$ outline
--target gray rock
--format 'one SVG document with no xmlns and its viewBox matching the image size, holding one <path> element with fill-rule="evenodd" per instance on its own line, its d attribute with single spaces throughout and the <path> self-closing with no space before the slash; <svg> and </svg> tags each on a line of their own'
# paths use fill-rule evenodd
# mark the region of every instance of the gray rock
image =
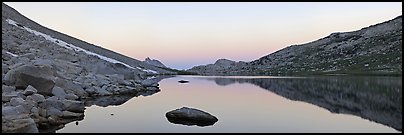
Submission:
<svg viewBox="0 0 404 135">
<path fill-rule="evenodd" d="M 109 86 L 107 85 L 103 85 L 101 88 L 101 90 L 105 90 L 109 92 L 109 88 L 108 90 Z"/>
<path fill-rule="evenodd" d="M 39 115 L 39 109 L 36 107 L 32 107 L 30 111 L 32 114 L 40 116 Z"/>
<path fill-rule="evenodd" d="M 35 121 L 26 114 L 22 114 L 20 115 L 16 115 L 5 117 L 2 116 L 2 133 L 37 133 L 39 132 L 37 127 Z"/>
<path fill-rule="evenodd" d="M 47 117 L 52 116 L 61 117 L 63 115 L 62 111 L 53 107 L 49 107 L 47 110 Z"/>
<path fill-rule="evenodd" d="M 30 60 L 34 60 L 35 58 L 35 54 L 33 53 L 28 53 L 18 56 L 21 57 L 25 57 L 29 59 Z"/>
<path fill-rule="evenodd" d="M 18 57 L 19 61 L 19 62 L 23 63 L 27 63 L 31 60 L 29 58 L 25 57 Z"/>
<path fill-rule="evenodd" d="M 197 109 L 185 107 L 182 107 L 182 108 L 170 111 L 166 113 L 166 116 L 169 121 L 176 124 L 192 125 L 205 126 L 212 125 L 219 120 L 214 116 L 208 113 Z"/>
<path fill-rule="evenodd" d="M 28 114 L 30 111 L 23 107 L 22 105 L 17 105 L 19 106 L 6 106 L 2 107 L 2 116 L 17 115 L 24 114 Z"/>
<path fill-rule="evenodd" d="M 94 95 L 96 93 L 96 89 L 93 87 L 89 87 L 84 89 L 86 93 L 88 93 L 90 95 Z"/>
<path fill-rule="evenodd" d="M 51 67 L 53 66 L 53 61 L 49 59 L 36 59 L 33 61 L 33 65 L 41 65 Z"/>
<path fill-rule="evenodd" d="M 18 97 L 17 92 L 13 91 L 14 92 L 7 93 L 3 92 L 2 95 L 2 102 L 8 102 L 13 98 Z"/>
<path fill-rule="evenodd" d="M 2 93 L 8 93 L 13 92 L 17 89 L 13 86 L 2 85 Z"/>
<path fill-rule="evenodd" d="M 17 87 L 26 87 L 29 85 L 31 85 L 38 90 L 38 93 L 45 95 L 52 95 L 51 91 L 55 84 L 54 79 L 54 75 L 56 72 L 52 67 L 41 65 L 25 65 L 11 70 L 6 74 L 4 78 L 4 82 L 9 85 L 13 85 Z"/>
<path fill-rule="evenodd" d="M 104 89 L 97 87 L 95 87 L 95 95 L 102 96 L 107 96 L 112 95 L 112 93 L 106 90 L 105 91 L 105 87 Z"/>
<path fill-rule="evenodd" d="M 21 60 L 19 58 L 15 57 L 11 57 L 10 61 L 15 64 L 16 63 L 17 63 Z M 12 68 L 11 67 L 11 69 L 12 69 Z"/>
<path fill-rule="evenodd" d="M 63 113 L 62 117 L 65 118 L 73 118 L 80 117 L 84 117 L 84 114 L 82 113 L 76 113 L 68 111 L 64 111 L 61 113 Z"/>
<path fill-rule="evenodd" d="M 113 74 L 111 75 L 105 75 L 110 78 L 109 79 L 113 82 L 120 84 L 123 84 L 124 82 L 124 75 L 118 74 Z"/>
<path fill-rule="evenodd" d="M 79 97 L 74 94 L 75 93 L 70 93 L 68 94 L 67 94 L 65 98 L 69 100 L 75 100 L 79 98 Z"/>
<path fill-rule="evenodd" d="M 52 94 L 55 96 L 60 98 L 63 99 L 65 98 L 67 94 L 66 93 L 63 89 L 57 86 L 54 86 L 52 90 Z"/>
<path fill-rule="evenodd" d="M 24 99 L 25 101 L 26 97 L 23 92 L 22 90 L 17 90 L 16 93 L 17 91 L 17 96 Z"/>
<path fill-rule="evenodd" d="M 43 95 L 37 94 L 32 94 L 34 95 L 27 96 L 26 100 L 29 101 L 33 101 L 37 103 L 41 103 L 45 101 L 45 97 Z"/>
<path fill-rule="evenodd" d="M 23 65 L 25 65 L 25 63 L 20 62 L 15 64 L 14 64 L 9 67 L 10 69 L 14 69 L 19 67 Z"/>
<path fill-rule="evenodd" d="M 150 91 L 159 91 L 161 90 L 157 87 L 147 87 L 146 89 Z"/>
<path fill-rule="evenodd" d="M 147 80 L 143 80 L 141 83 L 142 86 L 149 87 L 157 87 L 158 85 L 159 84 L 155 81 L 151 79 L 145 79 Z"/>
<path fill-rule="evenodd" d="M 73 112 L 80 113 L 84 112 L 85 108 L 84 102 L 80 101 L 68 100 L 62 100 L 63 102 L 63 110 L 65 110 Z"/>
<path fill-rule="evenodd" d="M 37 91 L 34 87 L 31 86 L 31 85 L 27 85 L 29 86 L 24 90 L 23 94 L 26 96 L 31 95 L 38 92 Z"/>
<path fill-rule="evenodd" d="M 29 109 L 30 111 L 32 107 L 37 106 L 37 103 L 32 101 L 27 101 L 19 97 L 15 97 L 17 98 L 12 98 L 9 103 L 10 103 L 11 106 L 17 106 L 22 105 L 29 113 Z"/>
<path fill-rule="evenodd" d="M 88 97 L 88 92 L 86 92 L 83 88 L 82 84 L 81 84 L 77 82 L 68 81 L 63 79 L 57 79 L 58 81 L 57 86 L 58 86 L 62 88 L 67 91 L 68 90 L 72 91 L 76 96 L 81 97 Z"/>
<path fill-rule="evenodd" d="M 130 86 L 135 85 L 131 83 L 133 82 L 126 80 L 125 80 L 120 84 L 123 85 Z"/>
<path fill-rule="evenodd" d="M 130 90 L 136 90 L 136 88 L 134 87 L 128 86 L 126 86 L 124 87 Z"/>
<path fill-rule="evenodd" d="M 45 101 L 37 105 L 41 108 L 48 109 L 48 108 L 53 107 L 59 110 L 63 110 L 64 107 L 64 103 L 56 97 L 54 96 L 47 98 Z"/>
<path fill-rule="evenodd" d="M 38 112 L 39 116 L 46 117 L 47 115 L 47 110 L 43 108 L 38 108 Z"/>
<path fill-rule="evenodd" d="M 2 63 L 2 72 L 3 74 L 8 72 L 9 70 L 9 68 L 6 64 Z"/>
<path fill-rule="evenodd" d="M 98 86 L 106 85 L 111 83 L 110 78 L 108 78 L 108 77 L 101 74 L 96 74 L 95 77 L 96 75 L 96 80 L 93 80 L 93 84 L 97 85 Z"/>
<path fill-rule="evenodd" d="M 25 100 L 19 97 L 14 97 L 16 98 L 12 98 L 10 101 L 10 104 L 13 106 L 21 105 L 25 104 Z"/>
<path fill-rule="evenodd" d="M 73 62 L 57 59 L 53 61 L 53 65 L 55 66 L 55 69 L 57 69 L 63 77 L 70 80 L 74 80 L 82 71 L 83 73 L 83 69 L 79 64 L 75 63 L 71 63 Z M 63 55 L 65 55 L 64 53 Z"/>
</svg>

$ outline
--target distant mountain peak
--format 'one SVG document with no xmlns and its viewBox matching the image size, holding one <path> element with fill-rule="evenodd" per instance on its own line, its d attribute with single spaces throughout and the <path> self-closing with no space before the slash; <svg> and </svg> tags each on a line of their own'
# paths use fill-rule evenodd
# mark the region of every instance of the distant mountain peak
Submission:
<svg viewBox="0 0 404 135">
<path fill-rule="evenodd" d="M 144 61 L 142 61 L 146 63 L 154 66 L 167 68 L 163 63 L 158 60 L 154 59 L 149 58 L 151 57 L 146 57 Z"/>
<path fill-rule="evenodd" d="M 221 64 L 229 64 L 234 63 L 236 62 L 231 60 L 225 59 L 218 59 L 215 63 L 216 65 Z"/>
<path fill-rule="evenodd" d="M 146 57 L 145 61 L 150 61 L 152 60 L 148 57 Z"/>
</svg>

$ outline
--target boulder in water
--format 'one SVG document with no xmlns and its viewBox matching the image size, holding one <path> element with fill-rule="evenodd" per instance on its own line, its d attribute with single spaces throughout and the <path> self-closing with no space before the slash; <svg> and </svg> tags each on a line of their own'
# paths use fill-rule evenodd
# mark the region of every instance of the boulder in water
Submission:
<svg viewBox="0 0 404 135">
<path fill-rule="evenodd" d="M 182 108 L 170 111 L 166 113 L 167 120 L 171 122 L 171 123 L 180 124 L 191 126 L 193 125 L 202 126 L 206 126 L 213 125 L 214 123 L 218 121 L 218 119 L 214 116 L 208 113 L 197 109 L 185 107 L 182 107 Z"/>
</svg>

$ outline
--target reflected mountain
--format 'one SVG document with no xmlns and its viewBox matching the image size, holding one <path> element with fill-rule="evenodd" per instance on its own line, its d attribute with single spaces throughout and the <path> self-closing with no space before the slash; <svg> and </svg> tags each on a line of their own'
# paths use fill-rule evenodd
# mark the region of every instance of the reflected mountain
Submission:
<svg viewBox="0 0 404 135">
<path fill-rule="evenodd" d="M 329 76 L 325 77 L 290 78 L 202 78 L 205 79 L 215 81 L 216 84 L 223 86 L 229 85 L 235 83 L 250 83 L 289 99 L 292 100 L 301 101 L 316 105 L 326 109 L 334 113 L 350 114 L 354 115 L 389 126 L 397 130 L 402 131 L 402 77 L 363 77 L 341 76 Z"/>
</svg>

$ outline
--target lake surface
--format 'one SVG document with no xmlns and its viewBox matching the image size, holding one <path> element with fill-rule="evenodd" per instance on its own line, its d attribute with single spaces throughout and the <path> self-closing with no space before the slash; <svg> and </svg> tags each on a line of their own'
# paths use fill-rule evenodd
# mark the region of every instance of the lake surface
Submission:
<svg viewBox="0 0 404 135">
<path fill-rule="evenodd" d="M 164 79 L 159 82 L 161 91 L 150 95 L 125 98 L 113 97 L 124 100 L 115 105 L 104 107 L 94 105 L 86 107 L 84 120 L 67 124 L 64 128 L 57 131 L 61 133 L 68 132 L 116 132 L 120 133 L 131 132 L 150 132 L 154 133 L 167 132 L 173 133 L 188 132 L 401 132 L 402 122 L 402 77 L 361 77 L 339 76 L 315 77 L 272 77 L 268 76 L 254 77 L 227 77 L 178 76 Z M 165 116 L 166 112 L 185 106 L 202 110 L 216 116 L 219 120 L 214 125 L 201 127 L 197 126 L 190 126 L 170 123 Z M 188 80 L 190 83 L 178 83 L 179 80 Z"/>
</svg>

